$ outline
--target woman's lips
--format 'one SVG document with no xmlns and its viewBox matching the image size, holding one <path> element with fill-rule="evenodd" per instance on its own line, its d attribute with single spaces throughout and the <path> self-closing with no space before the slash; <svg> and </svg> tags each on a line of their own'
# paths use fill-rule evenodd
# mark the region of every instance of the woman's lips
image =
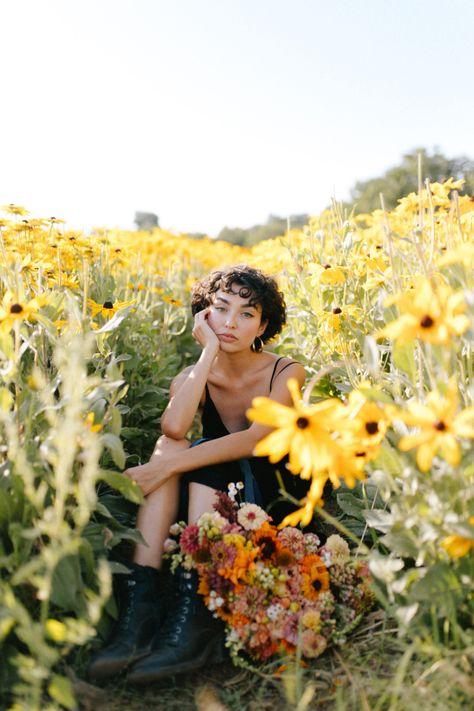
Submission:
<svg viewBox="0 0 474 711">
<path fill-rule="evenodd" d="M 218 337 L 225 341 L 236 341 L 237 339 L 236 337 L 230 334 L 219 334 L 219 336 Z"/>
</svg>

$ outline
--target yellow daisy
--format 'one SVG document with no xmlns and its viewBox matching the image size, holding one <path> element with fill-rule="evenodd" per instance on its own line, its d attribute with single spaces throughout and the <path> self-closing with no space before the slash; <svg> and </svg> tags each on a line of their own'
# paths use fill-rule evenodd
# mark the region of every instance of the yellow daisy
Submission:
<svg viewBox="0 0 474 711">
<path fill-rule="evenodd" d="M 461 457 L 461 450 L 457 437 L 474 438 L 474 427 L 470 422 L 474 420 L 474 407 L 467 408 L 456 415 L 459 402 L 455 380 L 451 378 L 447 386 L 445 396 L 436 391 L 429 393 L 425 404 L 418 402 L 408 403 L 408 411 L 397 411 L 396 416 L 410 426 L 419 428 L 419 433 L 403 436 L 400 440 L 398 446 L 403 452 L 417 447 L 416 459 L 419 469 L 424 472 L 430 469 L 434 456 L 439 452 L 446 461 L 453 466 L 459 464 Z"/>
<path fill-rule="evenodd" d="M 330 431 L 331 424 L 335 423 L 343 410 L 343 405 L 339 400 L 332 398 L 313 405 L 303 405 L 297 380 L 291 377 L 287 384 L 295 406 L 289 407 L 265 397 L 254 398 L 252 405 L 246 414 L 250 420 L 277 428 L 261 440 L 254 449 L 254 456 L 267 456 L 273 464 L 281 459 L 289 453 L 289 463 L 287 467 L 291 472 L 307 479 L 314 473 L 330 465 L 335 444 Z"/>
<path fill-rule="evenodd" d="M 135 302 L 135 298 L 131 300 L 122 302 L 114 302 L 111 300 L 107 300 L 102 304 L 97 303 L 92 299 L 88 299 L 87 302 L 91 309 L 93 319 L 96 315 L 100 314 L 106 318 L 110 318 L 112 316 L 118 311 L 127 307 Z"/>
<path fill-rule="evenodd" d="M 462 313 L 466 307 L 462 291 L 454 292 L 446 282 L 438 280 L 435 285 L 430 279 L 421 278 L 410 292 L 399 294 L 391 298 L 388 303 L 396 303 L 400 312 L 399 318 L 389 323 L 376 334 L 377 338 L 385 338 L 392 339 L 399 343 L 409 342 L 417 338 L 430 343 L 447 345 L 453 335 L 460 335 L 466 331 L 470 324 L 469 318 Z"/>
</svg>

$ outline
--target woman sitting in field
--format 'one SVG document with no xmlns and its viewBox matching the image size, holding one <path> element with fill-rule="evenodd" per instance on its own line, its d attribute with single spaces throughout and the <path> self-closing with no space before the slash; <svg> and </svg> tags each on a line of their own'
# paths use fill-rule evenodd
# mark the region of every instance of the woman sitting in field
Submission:
<svg viewBox="0 0 474 711">
<path fill-rule="evenodd" d="M 294 508 L 287 501 L 279 501 L 279 483 L 274 471 L 279 470 L 286 489 L 297 500 L 305 495 L 308 484 L 287 473 L 284 464 L 271 465 L 266 457 L 252 458 L 254 447 L 272 429 L 255 423 L 250 426 L 245 414 L 255 396 L 267 396 L 285 405 L 292 403 L 286 383 L 291 376 L 302 385 L 305 379 L 304 367 L 291 359 L 263 350 L 263 345 L 280 332 L 285 322 L 285 303 L 274 279 L 253 268 L 239 266 L 212 273 L 194 287 L 192 297 L 194 321 L 193 336 L 203 349 L 198 362 L 177 375 L 170 386 L 170 399 L 161 420 L 162 435 L 149 462 L 125 471 L 140 485 L 146 500 L 139 510 L 137 526 L 147 544 L 136 547 L 130 575 L 123 577 L 118 591 L 119 619 L 111 641 L 91 660 L 90 675 L 100 681 L 128 668 L 130 681 L 143 684 L 169 675 L 191 671 L 222 658 L 223 634 L 222 623 L 213 617 L 198 595 L 196 573 L 178 569 L 173 591 L 166 600 L 161 571 L 164 546 L 171 525 L 180 517 L 194 523 L 203 513 L 212 511 L 216 490 L 226 491 L 230 482 L 244 481 L 243 499 L 267 507 L 276 523 Z M 199 409 L 202 417 L 203 439 L 191 445 L 185 438 Z"/>
</svg>

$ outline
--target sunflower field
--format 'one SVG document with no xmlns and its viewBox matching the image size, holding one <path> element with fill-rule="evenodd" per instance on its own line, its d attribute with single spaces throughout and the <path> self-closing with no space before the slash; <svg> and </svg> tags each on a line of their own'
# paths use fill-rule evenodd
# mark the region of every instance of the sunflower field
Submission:
<svg viewBox="0 0 474 711">
<path fill-rule="evenodd" d="M 0 705 L 14 711 L 37 711 L 78 708 L 80 677 L 95 639 L 106 636 L 115 611 L 111 593 L 112 574 L 122 568 L 123 552 L 139 538 L 133 526 L 133 510 L 142 500 L 140 489 L 120 472 L 148 460 L 159 432 L 159 421 L 173 376 L 198 357 L 197 346 L 192 339 L 189 294 L 192 282 L 217 266 L 246 263 L 277 275 L 288 306 L 288 326 L 272 348 L 278 353 L 296 355 L 309 375 L 302 399 L 294 392 L 294 410 L 305 419 L 304 448 L 288 452 L 293 473 L 311 480 L 309 495 L 288 523 L 306 525 L 314 516 L 332 531 L 341 533 L 368 564 L 383 620 L 396 638 L 407 640 L 401 669 L 424 650 L 432 650 L 431 663 L 435 666 L 456 658 L 459 709 L 472 694 L 474 550 L 474 198 L 462 194 L 462 181 L 448 180 L 442 184 L 425 182 L 418 192 L 405 196 L 394 210 L 345 215 L 337 204 L 297 230 L 247 249 L 205 238 L 198 240 L 160 230 L 136 232 L 97 229 L 88 235 L 68 229 L 62 220 L 33 218 L 23 206 L 3 205 L 0 220 L 1 277 L 0 334 Z M 289 708 L 309 709 L 316 688 L 312 682 L 292 684 L 284 683 Z M 393 692 L 375 705 L 340 705 L 336 708 L 398 709 Z M 259 453 L 281 457 L 268 440 Z"/>
</svg>

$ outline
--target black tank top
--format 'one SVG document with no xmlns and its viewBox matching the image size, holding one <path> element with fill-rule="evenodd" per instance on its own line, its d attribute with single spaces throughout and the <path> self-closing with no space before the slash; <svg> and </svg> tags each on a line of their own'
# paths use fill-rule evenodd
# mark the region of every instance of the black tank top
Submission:
<svg viewBox="0 0 474 711">
<path fill-rule="evenodd" d="M 224 424 L 210 395 L 207 382 L 205 388 L 206 398 L 203 407 L 201 418 L 202 424 L 202 436 L 205 438 L 217 438 L 230 434 Z M 284 357 L 281 357 L 276 360 L 270 380 L 269 391 L 271 391 L 272 386 L 278 364 Z M 291 361 L 282 367 L 278 374 L 280 374 L 286 368 L 297 361 Z"/>
</svg>

